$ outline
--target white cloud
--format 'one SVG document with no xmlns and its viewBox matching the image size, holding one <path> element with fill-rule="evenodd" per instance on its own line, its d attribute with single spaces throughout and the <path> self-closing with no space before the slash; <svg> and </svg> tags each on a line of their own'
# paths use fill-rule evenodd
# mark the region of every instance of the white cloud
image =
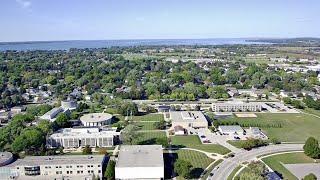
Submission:
<svg viewBox="0 0 320 180">
<path fill-rule="evenodd" d="M 25 0 L 16 0 L 16 1 L 22 8 L 29 9 L 30 8 L 32 4 L 31 1 Z"/>
</svg>

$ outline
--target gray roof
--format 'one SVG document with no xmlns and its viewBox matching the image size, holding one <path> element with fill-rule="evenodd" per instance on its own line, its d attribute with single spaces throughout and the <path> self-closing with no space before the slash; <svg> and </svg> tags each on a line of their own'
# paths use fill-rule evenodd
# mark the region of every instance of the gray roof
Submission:
<svg viewBox="0 0 320 180">
<path fill-rule="evenodd" d="M 240 126 L 236 125 L 232 125 L 234 126 L 219 126 L 219 127 L 222 131 L 231 132 L 243 131 L 243 130 Z"/>
<path fill-rule="evenodd" d="M 172 121 L 181 122 L 198 122 L 200 121 L 207 122 L 207 120 L 201 111 L 171 111 L 170 114 L 170 119 L 172 119 Z"/>
<path fill-rule="evenodd" d="M 28 156 L 22 159 L 19 159 L 12 163 L 13 164 L 7 165 L 12 167 L 15 166 L 24 166 L 43 165 L 54 165 L 73 164 L 100 164 L 102 163 L 104 159 L 104 155 L 63 155 L 59 156 Z"/>
<path fill-rule="evenodd" d="M 116 164 L 116 167 L 163 167 L 164 165 L 163 155 L 162 146 L 160 145 L 130 145 L 132 146 L 126 145 L 122 145 L 118 156 L 118 160 Z"/>
</svg>

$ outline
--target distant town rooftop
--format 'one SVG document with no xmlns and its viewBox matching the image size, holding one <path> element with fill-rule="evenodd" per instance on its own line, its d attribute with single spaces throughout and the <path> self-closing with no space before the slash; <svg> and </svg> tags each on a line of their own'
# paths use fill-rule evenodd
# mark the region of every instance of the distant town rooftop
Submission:
<svg viewBox="0 0 320 180">
<path fill-rule="evenodd" d="M 162 146 L 160 145 L 131 145 L 133 146 L 126 145 L 122 145 L 118 156 L 118 160 L 116 166 L 117 167 L 162 167 L 164 166 L 163 155 Z"/>
</svg>

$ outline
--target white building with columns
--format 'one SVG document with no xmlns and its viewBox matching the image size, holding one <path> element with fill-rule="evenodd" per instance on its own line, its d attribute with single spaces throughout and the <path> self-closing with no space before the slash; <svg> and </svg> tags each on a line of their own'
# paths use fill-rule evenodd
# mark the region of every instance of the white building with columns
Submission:
<svg viewBox="0 0 320 180">
<path fill-rule="evenodd" d="M 81 123 L 82 121 L 83 126 L 92 127 L 102 126 L 111 124 L 113 115 L 106 113 L 89 113 L 91 114 L 86 114 L 81 117 L 80 118 Z"/>
<path fill-rule="evenodd" d="M 47 139 L 47 147 L 52 148 L 60 147 L 64 147 L 66 149 L 84 147 L 87 145 L 94 148 L 97 147 L 109 147 L 114 146 L 114 142 L 115 138 L 119 136 L 121 132 L 117 132 L 114 130 L 102 130 L 98 128 L 64 128 L 57 131 L 49 137 Z"/>
</svg>

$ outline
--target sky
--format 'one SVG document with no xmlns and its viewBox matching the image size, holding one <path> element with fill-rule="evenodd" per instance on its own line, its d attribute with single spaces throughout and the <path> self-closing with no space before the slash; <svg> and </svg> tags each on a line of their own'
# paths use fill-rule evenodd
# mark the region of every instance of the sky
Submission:
<svg viewBox="0 0 320 180">
<path fill-rule="evenodd" d="M 318 18 L 320 14 L 320 0 L 315 0 L 0 0 L 0 42 L 23 41 L 81 40 L 135 39 L 170 39 L 225 38 L 244 38 L 253 37 L 263 38 L 310 37 L 320 37 L 320 22 Z"/>
</svg>

